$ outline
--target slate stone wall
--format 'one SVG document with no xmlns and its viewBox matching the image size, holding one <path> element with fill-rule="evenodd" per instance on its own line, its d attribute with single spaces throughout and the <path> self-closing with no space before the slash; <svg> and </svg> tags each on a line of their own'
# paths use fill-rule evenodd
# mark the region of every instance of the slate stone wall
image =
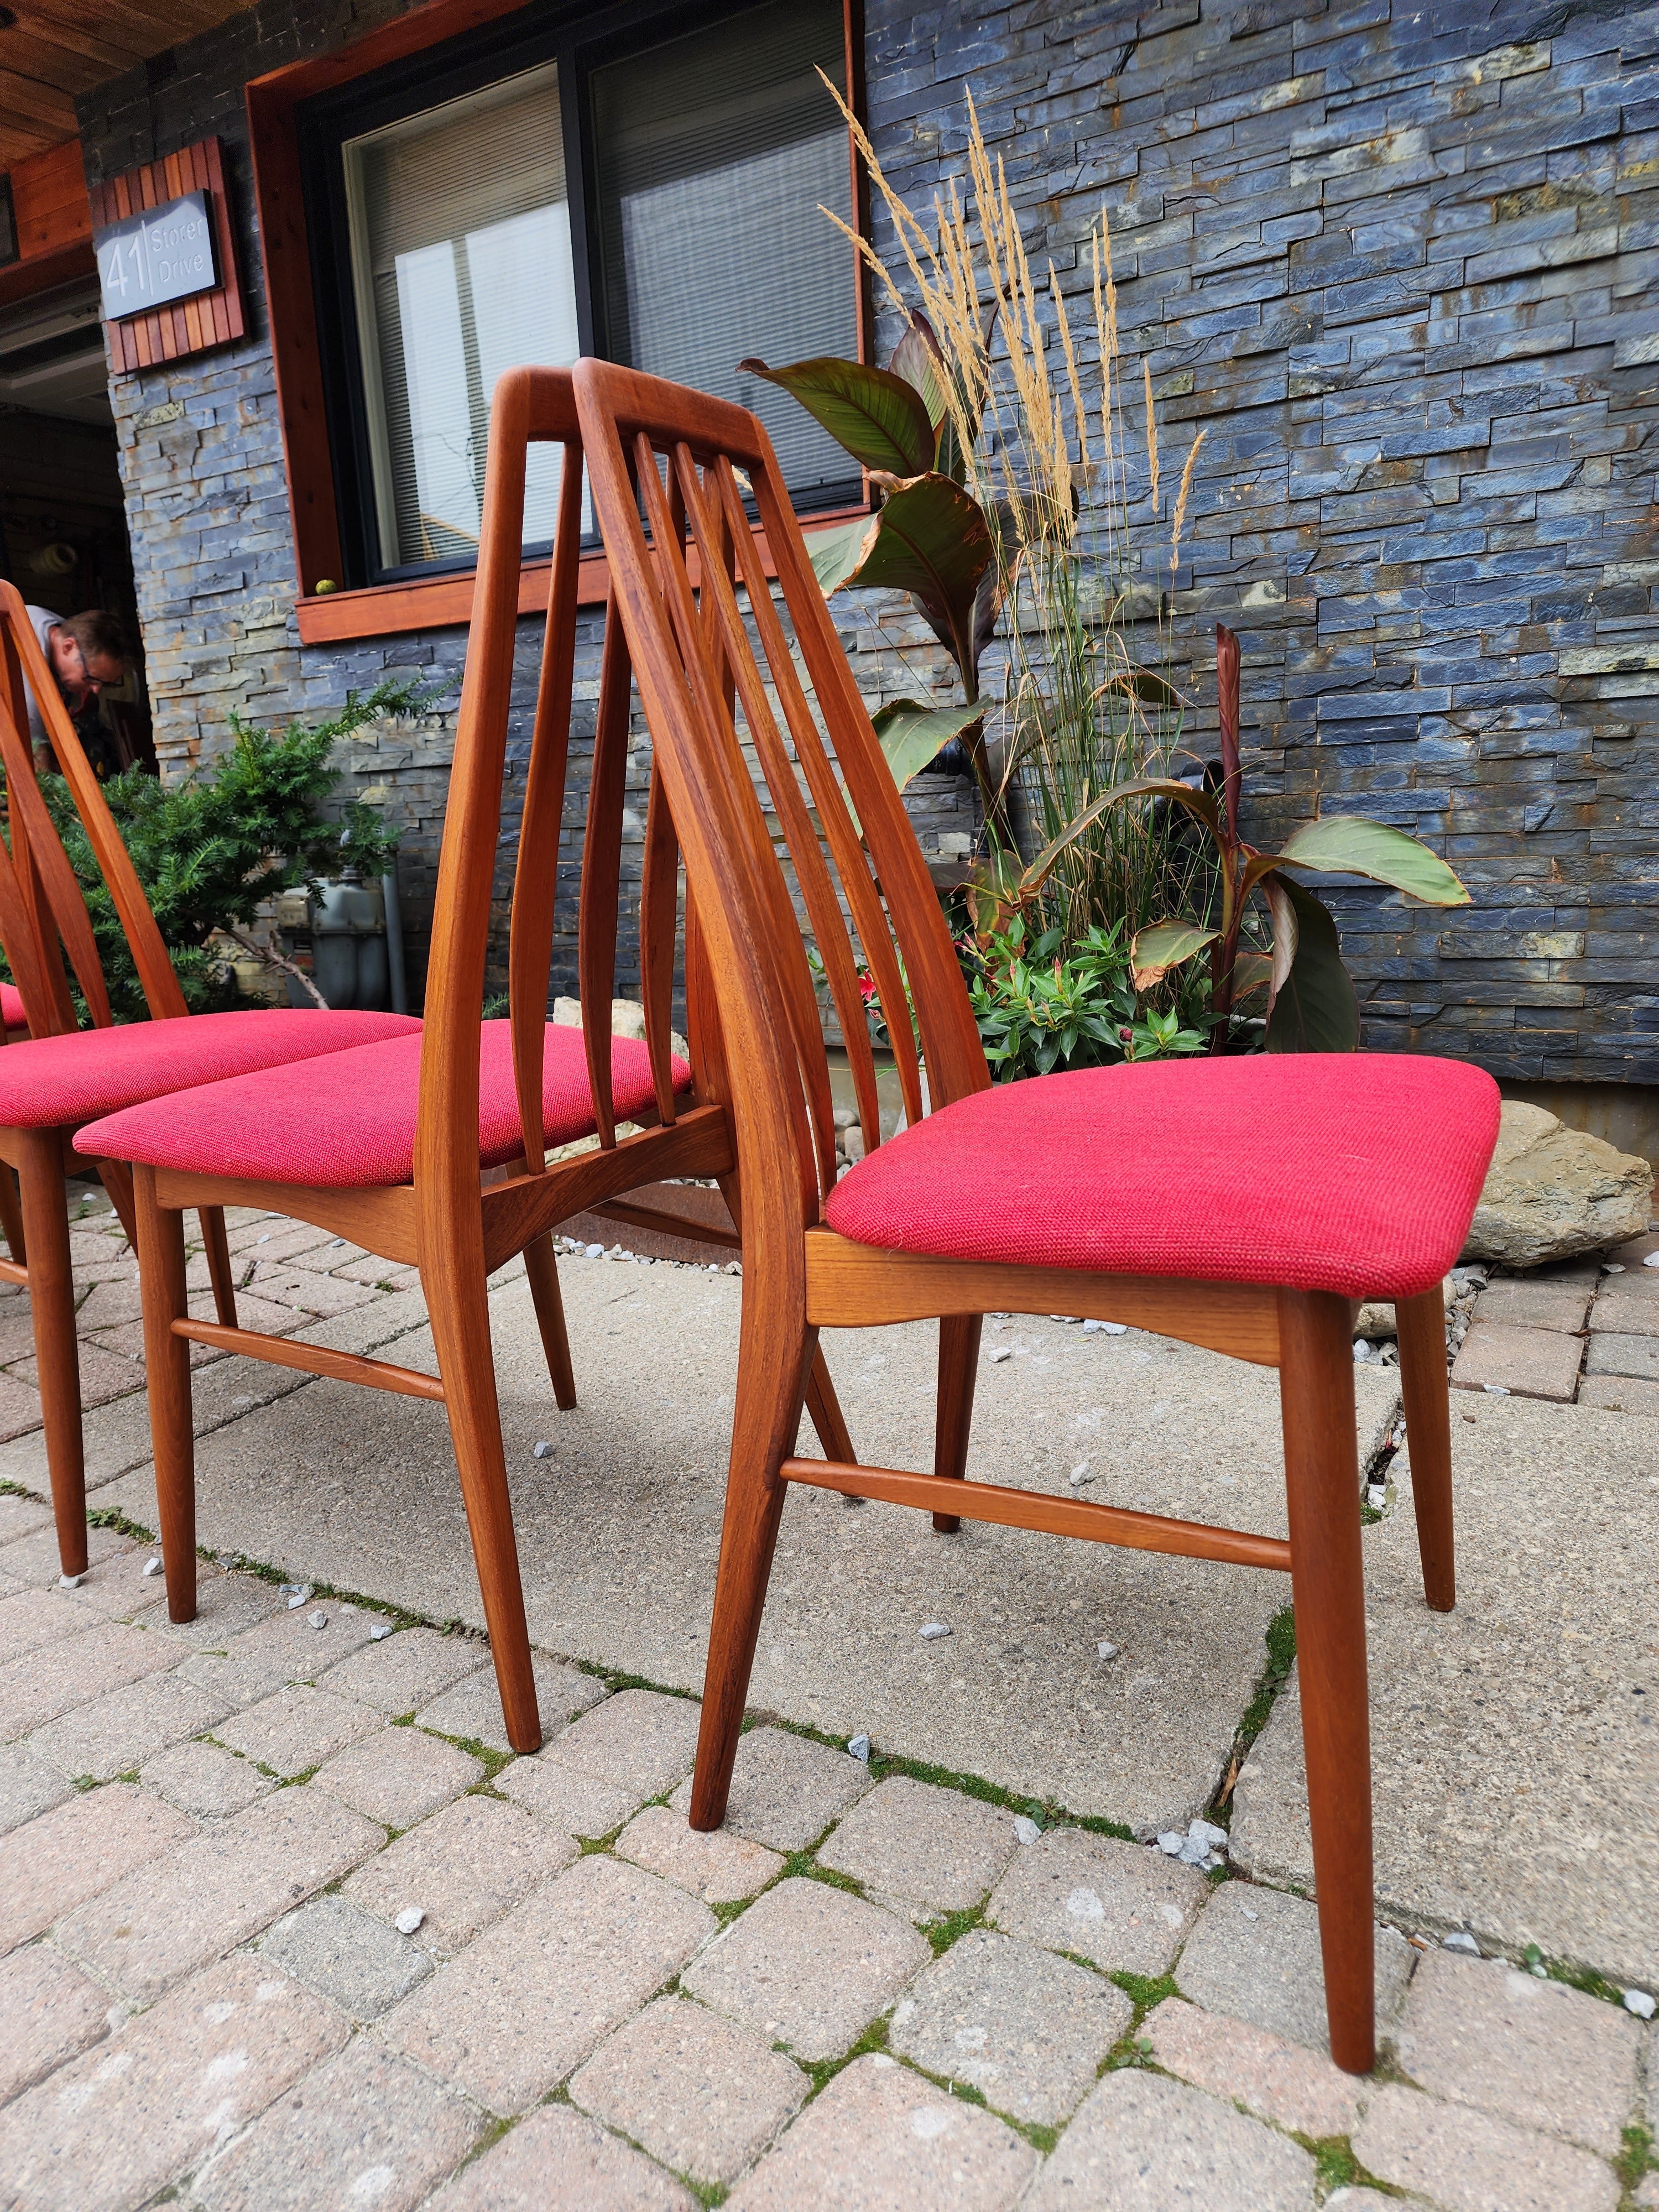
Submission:
<svg viewBox="0 0 1659 2212">
<path fill-rule="evenodd" d="M 869 116 L 883 167 L 915 204 L 963 169 L 967 92 L 1006 172 L 1032 259 L 1082 301 L 1089 226 L 1103 207 L 1114 240 L 1127 391 L 1149 361 L 1165 433 L 1164 516 L 1140 507 L 1142 573 L 1166 556 L 1170 480 L 1195 429 L 1206 427 L 1174 587 L 1177 660 L 1191 660 L 1195 749 L 1213 748 L 1212 623 L 1242 632 L 1251 840 L 1266 845 L 1317 807 L 1367 812 L 1428 839 L 1466 878 L 1474 907 L 1439 915 L 1377 893 L 1338 893 L 1346 950 L 1365 1003 L 1367 1042 L 1466 1055 L 1510 1077 L 1659 1080 L 1659 667 L 1655 424 L 1659 416 L 1659 9 L 1540 0 L 1167 0 L 1160 6 L 950 0 L 920 11 L 870 0 Z"/>
<path fill-rule="evenodd" d="M 1316 809 L 1365 811 L 1428 838 L 1466 877 L 1474 907 L 1443 916 L 1364 890 L 1334 893 L 1374 1044 L 1450 1051 L 1512 1077 L 1659 1079 L 1659 926 L 1656 925 L 1659 673 L 1654 500 L 1659 342 L 1651 298 L 1659 189 L 1659 9 L 1541 0 L 1167 0 L 1155 6 L 954 0 L 919 11 L 866 0 L 870 123 L 883 163 L 914 200 L 962 171 L 967 88 L 1006 167 L 1034 260 L 1080 295 L 1089 225 L 1103 205 L 1115 240 L 1127 388 L 1150 361 L 1164 429 L 1164 511 L 1137 510 L 1142 573 L 1170 586 L 1177 671 L 1194 696 L 1186 736 L 1200 754 L 1214 739 L 1209 629 L 1219 617 L 1243 634 L 1250 829 L 1263 844 Z M 214 130 L 224 137 L 255 319 L 244 346 L 118 382 L 115 398 L 160 744 L 172 771 L 218 745 L 232 707 L 258 720 L 328 707 L 392 668 L 458 682 L 465 638 L 456 631 L 301 650 L 293 623 L 294 562 L 251 211 L 241 87 L 248 77 L 357 35 L 397 9 L 334 4 L 255 9 L 81 103 L 88 174 L 100 178 Z M 428 903 L 453 717 L 441 712 L 357 744 L 352 775 L 407 826 L 404 891 L 418 923 Z M 896 611 L 848 606 L 844 631 L 872 699 L 910 690 L 937 659 Z M 560 875 L 576 880 L 598 620 L 584 623 L 576 749 Z M 924 842 L 972 826 L 963 787 L 934 777 L 917 789 Z M 1188 441 L 1205 426 L 1178 569 L 1167 567 L 1170 492 Z M 533 687 L 534 624 L 524 626 L 514 743 L 522 755 Z"/>
</svg>

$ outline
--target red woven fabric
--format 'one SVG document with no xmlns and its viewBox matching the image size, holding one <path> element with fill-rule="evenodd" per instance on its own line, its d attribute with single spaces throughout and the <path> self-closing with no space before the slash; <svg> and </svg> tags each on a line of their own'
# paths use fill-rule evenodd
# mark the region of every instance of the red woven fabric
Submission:
<svg viewBox="0 0 1659 2212">
<path fill-rule="evenodd" d="M 267 1008 L 131 1024 L 19 1042 L 0 1052 L 0 1127 L 69 1126 L 197 1085 L 412 1034 L 418 1039 L 419 1022 L 407 1016 L 361 1012 Z"/>
<path fill-rule="evenodd" d="M 860 1243 L 951 1258 L 1169 1278 L 1241 1281 L 1385 1299 L 1415 1295 L 1438 1282 L 1461 1252 L 1498 1132 L 1499 1091 L 1484 1072 L 1447 1060 L 1381 1054 L 1262 1056 L 1068 1073 L 999 1086 L 946 1107 L 878 1148 L 841 1180 L 825 1207 L 830 1227 Z"/>
<path fill-rule="evenodd" d="M 21 993 L 11 984 L 0 981 L 0 1025 L 8 1030 L 27 1028 L 27 1018 Z"/>
<path fill-rule="evenodd" d="M 373 1188 L 407 1182 L 413 1174 L 421 1039 L 413 1036 L 252 1077 L 240 1077 L 118 1114 L 82 1131 L 75 1141 L 83 1153 L 198 1172 L 317 1188 Z M 594 1133 L 582 1032 L 574 1026 L 547 1027 L 543 1100 L 545 1139 L 550 1149 Z M 518 1155 L 522 1144 L 512 1066 L 510 1023 L 485 1022 L 481 1043 L 479 1161 L 484 1166 L 500 1165 Z M 613 1097 L 617 1119 L 631 1119 L 654 1099 L 645 1044 L 619 1038 L 611 1046 Z M 678 1057 L 672 1063 L 676 1090 L 688 1086 L 691 1071 Z"/>
</svg>

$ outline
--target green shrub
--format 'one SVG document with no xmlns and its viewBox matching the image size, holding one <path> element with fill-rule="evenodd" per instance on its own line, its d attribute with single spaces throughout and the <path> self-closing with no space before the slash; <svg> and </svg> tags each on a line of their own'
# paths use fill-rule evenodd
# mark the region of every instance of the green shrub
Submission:
<svg viewBox="0 0 1659 2212">
<path fill-rule="evenodd" d="M 1177 1011 L 1160 1013 L 1141 1005 L 1133 987 L 1121 923 L 1093 927 L 1068 945 L 1063 928 L 1051 927 L 1028 943 L 1025 921 L 1018 916 L 1007 928 L 966 952 L 970 1001 L 988 1060 L 998 1081 L 1138 1060 L 1195 1054 L 1206 1049 L 1208 1025 L 1185 1027 Z"/>
</svg>

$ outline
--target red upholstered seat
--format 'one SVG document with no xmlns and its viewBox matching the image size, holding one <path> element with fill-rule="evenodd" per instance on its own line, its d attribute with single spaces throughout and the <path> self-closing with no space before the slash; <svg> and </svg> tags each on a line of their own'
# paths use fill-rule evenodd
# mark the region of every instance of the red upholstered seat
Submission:
<svg viewBox="0 0 1659 2212">
<path fill-rule="evenodd" d="M 264 1008 L 125 1024 L 18 1042 L 0 1052 L 0 1127 L 64 1127 L 188 1088 L 411 1034 L 417 1039 L 421 1024 L 408 1016 L 362 1012 Z"/>
<path fill-rule="evenodd" d="M 996 1087 L 945 1107 L 872 1152 L 839 1182 L 825 1208 L 830 1227 L 859 1243 L 958 1259 L 1172 1278 L 1241 1281 L 1381 1299 L 1419 1294 L 1439 1281 L 1462 1249 L 1497 1137 L 1500 1095 L 1489 1075 L 1459 1062 L 1408 1055 L 1252 1056 L 1061 1073 Z"/>
<path fill-rule="evenodd" d="M 198 1172 L 316 1188 L 372 1188 L 407 1182 L 413 1168 L 422 1039 L 415 1035 L 252 1077 L 239 1077 L 112 1115 L 79 1133 L 76 1148 L 85 1153 Z M 543 1106 L 545 1141 L 550 1148 L 594 1133 L 582 1031 L 550 1024 L 546 1030 Z M 517 1156 L 522 1141 L 513 1074 L 510 1024 L 503 1019 L 482 1025 L 480 1081 L 480 1163 L 488 1168 Z M 630 1119 L 649 1107 L 654 1097 L 645 1044 L 617 1038 L 611 1054 L 617 1118 Z M 678 1057 L 672 1063 L 676 1090 L 688 1086 L 691 1071 Z"/>
<path fill-rule="evenodd" d="M 21 993 L 10 983 L 0 982 L 0 1026 L 8 1031 L 27 1028 L 27 1018 Z"/>
</svg>

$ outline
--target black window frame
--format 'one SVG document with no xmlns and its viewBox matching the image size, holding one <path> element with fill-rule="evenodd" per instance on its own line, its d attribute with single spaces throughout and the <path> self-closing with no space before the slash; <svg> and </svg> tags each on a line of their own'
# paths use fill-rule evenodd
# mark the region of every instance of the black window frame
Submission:
<svg viewBox="0 0 1659 2212">
<path fill-rule="evenodd" d="M 582 354 L 615 359 L 607 327 L 596 146 L 591 124 L 592 75 L 630 54 L 750 12 L 769 0 L 616 0 L 616 4 L 537 7 L 464 33 L 300 103 L 295 118 L 317 320 L 318 349 L 345 586 L 349 589 L 411 583 L 473 572 L 475 558 L 389 566 L 381 558 L 369 425 L 369 404 L 352 264 L 343 151 L 344 143 L 550 62 L 556 62 L 579 345 Z M 803 514 L 832 513 L 868 504 L 864 479 L 850 464 L 848 477 L 824 487 L 799 509 Z M 854 328 L 865 325 L 860 291 L 866 280 L 848 253 L 848 283 Z M 526 559 L 548 556 L 548 541 L 524 546 Z"/>
</svg>

